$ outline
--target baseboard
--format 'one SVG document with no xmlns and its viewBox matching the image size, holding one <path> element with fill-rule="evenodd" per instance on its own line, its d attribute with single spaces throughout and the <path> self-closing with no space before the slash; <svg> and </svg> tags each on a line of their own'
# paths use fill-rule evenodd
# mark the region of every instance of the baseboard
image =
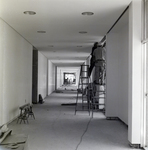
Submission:
<svg viewBox="0 0 148 150">
<path fill-rule="evenodd" d="M 117 120 L 121 122 L 126 126 L 128 127 L 128 125 L 118 117 L 106 117 L 107 120 Z"/>
<path fill-rule="evenodd" d="M 121 122 L 126 126 L 128 127 L 128 125 L 123 121 L 119 118 L 118 118 L 120 122 Z"/>
<path fill-rule="evenodd" d="M 119 120 L 119 118 L 117 117 L 106 117 L 107 120 Z"/>
<path fill-rule="evenodd" d="M 15 117 L 11 120 L 4 124 L 0 126 L 0 128 L 4 125 L 8 125 L 18 118 L 19 115 Z"/>
<path fill-rule="evenodd" d="M 144 149 L 139 145 L 141 144 L 133 144 L 129 143 L 129 145 L 131 148 L 138 149 Z"/>
<path fill-rule="evenodd" d="M 7 125 L 8 125 L 18 118 L 19 116 L 19 115 L 13 118 L 13 119 L 8 122 L 7 121 Z"/>
</svg>

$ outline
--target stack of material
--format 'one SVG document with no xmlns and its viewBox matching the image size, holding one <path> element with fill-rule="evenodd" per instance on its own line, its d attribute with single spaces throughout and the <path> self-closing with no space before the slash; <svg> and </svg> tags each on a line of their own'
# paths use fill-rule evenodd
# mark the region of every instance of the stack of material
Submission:
<svg viewBox="0 0 148 150">
<path fill-rule="evenodd" d="M 24 135 L 20 134 L 19 135 L 15 134 L 12 134 L 12 130 L 8 129 L 6 125 L 5 125 L 1 127 L 0 132 L 0 150 L 9 150 L 7 149 L 11 150 L 9 149 L 24 150 L 28 150 L 27 141 L 28 137 Z"/>
</svg>

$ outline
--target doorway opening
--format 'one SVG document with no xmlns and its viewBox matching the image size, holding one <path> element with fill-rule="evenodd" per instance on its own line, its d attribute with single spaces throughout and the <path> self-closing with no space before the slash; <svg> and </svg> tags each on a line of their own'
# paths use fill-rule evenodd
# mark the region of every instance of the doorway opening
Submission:
<svg viewBox="0 0 148 150">
<path fill-rule="evenodd" d="M 64 79 L 63 81 L 65 82 L 62 84 L 67 86 L 68 85 L 72 85 L 76 84 L 76 74 L 75 73 L 71 73 L 65 72 L 63 73 Z"/>
</svg>

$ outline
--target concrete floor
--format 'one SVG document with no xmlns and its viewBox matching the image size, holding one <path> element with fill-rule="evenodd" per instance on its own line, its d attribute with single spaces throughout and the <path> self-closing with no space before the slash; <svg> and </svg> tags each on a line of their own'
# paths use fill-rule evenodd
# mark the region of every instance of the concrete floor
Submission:
<svg viewBox="0 0 148 150">
<path fill-rule="evenodd" d="M 53 93 L 45 99 L 45 103 L 41 104 L 37 104 L 33 106 L 33 111 L 35 115 L 36 119 L 29 118 L 29 124 L 23 124 L 25 123 L 17 124 L 15 119 L 8 127 L 13 130 L 13 133 L 21 133 L 29 135 L 29 150 L 130 150 L 133 149 L 129 147 L 127 137 L 127 133 L 128 131 L 126 126 L 122 122 L 118 121 L 112 121 L 106 120 L 104 115 L 100 112 L 96 112 L 94 115 L 94 118 L 91 118 L 86 111 L 78 111 L 75 116 L 75 106 L 61 106 L 61 104 L 70 103 L 75 103 L 76 97 L 76 91 L 64 90 L 64 93 Z"/>
</svg>

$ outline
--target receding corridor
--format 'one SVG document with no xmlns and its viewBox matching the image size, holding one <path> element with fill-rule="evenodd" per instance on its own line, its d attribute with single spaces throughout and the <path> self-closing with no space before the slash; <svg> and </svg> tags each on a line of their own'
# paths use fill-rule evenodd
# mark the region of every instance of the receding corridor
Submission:
<svg viewBox="0 0 148 150">
<path fill-rule="evenodd" d="M 60 104 L 75 103 L 76 95 L 76 91 L 72 90 L 63 90 L 63 94 L 62 92 L 53 93 L 44 100 L 46 101 L 42 104 L 37 104 L 33 106 L 33 110 L 36 118 L 35 121 L 33 118 L 29 118 L 29 124 L 22 123 L 17 125 L 16 120 L 9 124 L 9 128 L 13 130 L 13 133 L 21 133 L 29 135 L 29 139 L 28 143 L 30 150 L 130 150 L 129 143 L 127 139 L 127 134 L 128 130 L 126 126 L 121 122 L 117 120 L 106 120 L 105 116 L 100 112 L 95 113 L 93 118 L 90 117 L 87 112 L 78 111 L 76 115 L 74 114 L 75 106 L 72 105 L 64 106 Z"/>
</svg>

